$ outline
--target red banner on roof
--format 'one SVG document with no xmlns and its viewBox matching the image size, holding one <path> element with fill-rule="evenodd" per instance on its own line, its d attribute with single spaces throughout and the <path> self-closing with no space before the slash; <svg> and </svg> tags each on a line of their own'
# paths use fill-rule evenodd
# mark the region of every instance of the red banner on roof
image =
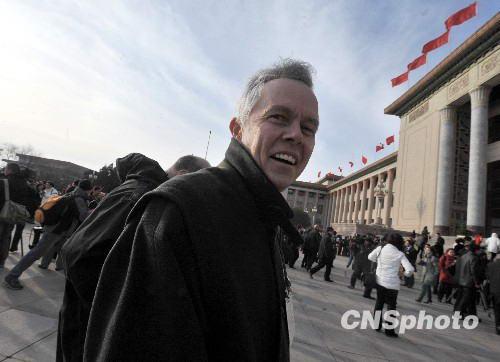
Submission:
<svg viewBox="0 0 500 362">
<path fill-rule="evenodd" d="M 404 73 L 395 78 L 391 79 L 392 87 L 394 87 L 408 80 L 408 73 L 409 73 L 408 71 Z"/>
<path fill-rule="evenodd" d="M 445 22 L 446 29 L 449 30 L 453 26 L 459 25 L 477 15 L 477 3 L 473 3 L 467 7 L 460 10 L 455 13 L 448 18 Z"/>
<path fill-rule="evenodd" d="M 448 43 L 449 39 L 449 31 L 447 31 L 438 37 L 430 41 L 424 45 L 422 51 L 423 53 L 427 53 L 436 49 Z"/>
<path fill-rule="evenodd" d="M 407 67 L 408 71 L 416 69 L 421 66 L 425 64 L 426 64 L 426 54 L 422 54 L 422 55 L 418 57 L 413 61 L 410 63 L 409 63 Z"/>
</svg>

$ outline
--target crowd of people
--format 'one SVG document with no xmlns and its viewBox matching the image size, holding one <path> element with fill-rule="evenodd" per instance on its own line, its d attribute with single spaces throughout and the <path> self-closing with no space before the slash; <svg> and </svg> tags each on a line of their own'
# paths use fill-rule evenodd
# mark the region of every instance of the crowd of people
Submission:
<svg viewBox="0 0 500 362">
<path fill-rule="evenodd" d="M 500 276 L 500 261 L 494 262 L 497 254 L 500 250 L 500 240 L 495 232 L 487 239 L 465 236 L 456 239 L 452 247 L 445 249 L 445 240 L 438 232 L 433 239 L 426 226 L 418 236 L 415 232 L 405 238 L 398 234 L 341 236 L 329 226 L 323 233 L 319 224 L 306 229 L 299 225 L 298 229 L 302 239 L 297 242 L 287 238 L 284 246 L 285 261 L 292 269 L 299 258 L 299 250 L 303 252 L 302 267 L 308 271 L 311 277 L 325 266 L 324 281 L 332 282 L 331 271 L 335 257 L 340 255 L 349 257 L 345 268 L 353 267 L 348 288 L 354 289 L 358 280 L 362 281 L 364 290 L 363 297 L 373 299 L 371 295 L 372 288 L 377 290 L 375 310 L 381 310 L 385 303 L 389 311 L 396 308 L 397 292 L 401 287 L 414 288 L 416 271 L 421 268 L 420 274 L 421 290 L 415 302 L 429 304 L 435 294 L 439 303 L 449 303 L 463 318 L 469 315 L 477 315 L 477 304 L 481 305 L 485 310 L 492 309 L 495 313 L 496 332 L 500 335 Z M 390 336 L 396 336 L 393 330 L 387 329 L 386 334 Z"/>
<path fill-rule="evenodd" d="M 56 269 L 64 270 L 66 280 L 64 297 L 59 316 L 57 360 L 128 361 L 169 359 L 196 361 L 219 360 L 290 361 L 290 339 L 286 307 L 290 300 L 290 286 L 286 264 L 293 268 L 303 250 L 302 265 L 312 277 L 325 267 L 324 281 L 332 283 L 331 270 L 337 255 L 348 256 L 347 268 L 353 267 L 349 288 L 355 288 L 357 280 L 363 280 L 364 297 L 372 299 L 371 291 L 377 289 L 375 310 L 394 309 L 401 282 L 411 288 L 415 269 L 419 264 L 425 269 L 421 297 L 430 301 L 429 290 L 437 286 L 444 298 L 456 298 L 455 308 L 466 314 L 474 313 L 471 303 L 481 282 L 479 278 L 483 258 L 476 254 L 468 240 L 459 240 L 454 254 L 446 252 L 442 264 L 433 253 L 439 252 L 439 246 L 428 247 L 429 234 L 426 230 L 417 250 L 413 237 L 405 245 L 401 235 L 340 236 L 330 227 L 323 232 L 318 224 L 308 230 L 291 224 L 293 212 L 281 194 L 304 170 L 312 154 L 319 125 L 318 102 L 313 91 L 312 68 L 307 62 L 284 58 L 272 67 L 260 70 L 251 77 L 243 92 L 237 115 L 229 121 L 231 139 L 223 161 L 215 168 L 196 156 L 183 156 L 165 172 L 156 161 L 135 152 L 116 161 L 120 185 L 105 195 L 88 180 L 77 180 L 60 194 L 50 182 L 29 185 L 21 176 L 18 164 L 10 163 L 4 168 L 5 182 L 0 183 L 0 267 L 4 267 L 10 249 L 15 250 L 11 237 L 17 215 L 30 214 L 40 224 L 31 248 L 4 277 L 4 286 L 16 290 L 24 288 L 18 277 L 37 260 L 43 258 L 39 267 L 46 268 L 57 253 Z M 495 286 L 499 284 L 492 271 L 497 262 L 488 263 L 490 286 L 495 306 L 499 306 Z M 488 240 L 491 261 L 498 249 Z M 454 277 L 439 279 L 436 283 L 436 270 Z M 397 335 L 386 329 L 387 336 Z"/>
</svg>

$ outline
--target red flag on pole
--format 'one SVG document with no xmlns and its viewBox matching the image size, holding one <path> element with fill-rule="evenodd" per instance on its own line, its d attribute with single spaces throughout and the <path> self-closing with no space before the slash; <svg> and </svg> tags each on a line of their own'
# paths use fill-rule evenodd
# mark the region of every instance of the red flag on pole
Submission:
<svg viewBox="0 0 500 362">
<path fill-rule="evenodd" d="M 386 138 L 386 144 L 389 145 L 393 143 L 394 143 L 395 140 L 394 135 L 392 135 Z"/>
<path fill-rule="evenodd" d="M 407 65 L 408 71 L 416 69 L 421 66 L 425 64 L 426 64 L 426 54 L 422 54 L 422 55 L 418 57 L 410 63 Z"/>
<path fill-rule="evenodd" d="M 354 164 L 352 161 L 349 161 L 349 164 L 351 168 L 355 165 Z"/>
<path fill-rule="evenodd" d="M 384 145 L 381 143 L 377 145 L 376 148 L 376 152 L 378 152 L 384 149 Z"/>
<path fill-rule="evenodd" d="M 475 16 L 476 16 L 477 12 L 477 3 L 475 2 L 467 7 L 460 10 L 455 13 L 448 18 L 445 22 L 446 29 L 449 30 L 453 26 L 459 25 L 470 19 Z"/>
<path fill-rule="evenodd" d="M 447 31 L 438 37 L 430 41 L 423 46 L 422 53 L 427 53 L 436 49 L 448 43 L 449 39 L 449 31 Z"/>
<path fill-rule="evenodd" d="M 321 171 L 319 171 L 317 176 L 319 179 L 321 175 Z"/>
<path fill-rule="evenodd" d="M 408 79 L 408 71 L 406 71 L 406 72 L 392 79 L 391 78 L 392 87 L 394 87 L 402 83 L 407 81 Z"/>
<path fill-rule="evenodd" d="M 362 163 L 365 164 L 369 161 L 367 159 L 363 154 L 361 161 L 362 159 Z"/>
</svg>

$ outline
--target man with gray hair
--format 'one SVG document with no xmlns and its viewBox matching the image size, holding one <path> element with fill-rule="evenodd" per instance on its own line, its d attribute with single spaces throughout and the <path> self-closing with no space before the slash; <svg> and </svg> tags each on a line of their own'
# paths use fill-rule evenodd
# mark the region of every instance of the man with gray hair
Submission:
<svg viewBox="0 0 500 362">
<path fill-rule="evenodd" d="M 280 192 L 296 180 L 307 164 L 314 148 L 319 121 L 317 100 L 313 91 L 310 64 L 286 58 L 270 68 L 259 71 L 249 81 L 242 97 L 238 116 L 231 119 L 229 126 L 232 138 L 224 159 L 219 166 L 169 180 L 142 198 L 129 215 L 125 228 L 107 258 L 102 270 L 92 307 L 85 343 L 84 360 L 100 361 L 109 360 L 235 361 L 289 361 L 289 338 L 285 305 L 289 285 L 279 245 L 283 234 L 298 233 L 289 221 L 293 214 Z"/>
</svg>

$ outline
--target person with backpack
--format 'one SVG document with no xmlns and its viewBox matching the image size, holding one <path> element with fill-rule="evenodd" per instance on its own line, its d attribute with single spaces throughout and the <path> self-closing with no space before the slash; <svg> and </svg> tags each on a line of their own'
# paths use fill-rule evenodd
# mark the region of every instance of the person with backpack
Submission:
<svg viewBox="0 0 500 362">
<path fill-rule="evenodd" d="M 39 203 L 39 200 L 34 190 L 30 188 L 26 180 L 21 173 L 19 165 L 12 163 L 8 163 L 4 170 L 5 177 L 0 180 L 0 211 L 2 211 L 5 205 L 7 199 L 20 205 L 25 207 L 31 216 Z M 5 262 L 9 254 L 9 250 L 11 243 L 11 236 L 14 226 L 19 222 L 23 222 L 27 220 L 4 220 L 0 219 L 0 270 L 4 268 Z"/>
<path fill-rule="evenodd" d="M 79 225 L 88 215 L 87 201 L 92 187 L 89 180 L 81 180 L 78 187 L 71 193 L 61 197 L 57 196 L 57 202 L 53 204 L 50 209 L 44 209 L 44 204 L 35 212 L 35 216 L 42 214 L 43 218 L 40 220 L 44 226 L 44 233 L 37 245 L 24 256 L 4 278 L 4 285 L 8 288 L 15 290 L 19 290 L 23 288 L 22 284 L 19 282 L 19 278 L 23 272 L 29 268 L 35 261 L 43 257 L 42 264 L 42 268 L 46 267 L 51 260 L 53 255 L 62 246 L 64 242 L 76 229 Z M 56 269 L 60 269 L 60 257 Z M 48 202 L 55 200 L 49 198 Z"/>
</svg>

